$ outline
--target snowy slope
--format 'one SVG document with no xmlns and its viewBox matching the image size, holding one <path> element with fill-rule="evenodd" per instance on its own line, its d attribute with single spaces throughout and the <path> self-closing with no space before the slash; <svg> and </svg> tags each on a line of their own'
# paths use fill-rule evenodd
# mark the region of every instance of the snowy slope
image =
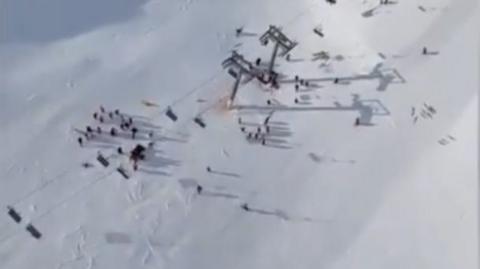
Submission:
<svg viewBox="0 0 480 269">
<path fill-rule="evenodd" d="M 3 24 L 0 29 L 0 115 L 2 150 L 0 157 L 0 203 L 6 211 L 0 217 L 0 268 L 247 268 L 478 268 L 477 172 L 478 124 L 478 6 L 474 0 L 411 0 L 377 8 L 378 1 L 352 0 L 330 5 L 322 1 L 253 1 L 190 0 L 112 1 L 40 1 L 34 5 L 24 1 L 0 1 Z M 74 128 L 84 129 L 87 124 L 97 126 L 91 115 L 101 105 L 130 114 L 140 129 L 154 131 L 156 144 L 139 170 L 127 181 L 115 171 L 116 164 L 128 164 L 127 158 L 115 154 L 116 146 L 131 147 L 137 143 L 128 138 L 111 139 L 107 135 L 80 148 Z M 263 47 L 257 39 L 271 24 L 281 26 L 285 33 L 300 44 L 291 53 L 292 60 L 278 59 L 275 68 L 284 76 L 279 91 L 272 90 L 254 80 L 241 86 L 232 110 L 225 108 L 234 81 L 220 65 L 234 48 L 248 59 L 268 59 L 272 46 Z M 248 131 L 255 132 L 269 114 L 272 133 L 266 145 L 248 142 L 239 125 L 239 117 Z M 295 92 L 291 79 L 296 75 L 309 80 L 313 87 Z M 18 226 L 6 214 L 7 204 L 15 207 L 25 220 Z M 23 228 L 30 220 L 43 234 L 42 240 L 34 240 Z M 113 162 L 106 169 L 94 160 L 99 150 Z M 333 57 L 328 61 L 312 60 L 312 54 L 324 50 Z M 170 105 L 180 119 L 174 124 L 163 113 Z M 320 23 L 326 35 L 322 40 L 311 30 Z M 204 130 L 192 121 L 199 114 L 208 126 Z M 424 45 L 440 54 L 428 56 L 420 54 Z M 242 26 L 250 35 L 235 37 L 235 28 Z M 425 104 L 434 106 L 437 113 L 422 114 Z M 87 160 L 96 166 L 87 170 L 80 165 Z M 358 116 L 366 125 L 357 127 L 352 124 Z M 201 196 L 194 191 L 198 183 L 205 189 Z M 240 209 L 247 202 L 253 212 Z M 332 82 L 335 77 L 344 78 L 337 85 Z M 279 103 L 268 107 L 267 99 Z M 145 100 L 157 106 L 144 106 Z"/>
</svg>

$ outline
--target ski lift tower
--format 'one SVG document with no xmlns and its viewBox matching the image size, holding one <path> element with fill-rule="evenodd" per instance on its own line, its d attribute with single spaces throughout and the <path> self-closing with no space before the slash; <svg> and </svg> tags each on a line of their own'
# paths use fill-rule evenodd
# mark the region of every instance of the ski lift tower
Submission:
<svg viewBox="0 0 480 269">
<path fill-rule="evenodd" d="M 235 97 L 239 87 L 241 81 L 244 75 L 247 75 L 251 77 L 254 75 L 255 71 L 252 64 L 248 61 L 240 54 L 235 51 L 232 51 L 232 55 L 221 63 L 224 69 L 228 68 L 228 73 L 236 79 L 232 92 L 230 96 L 230 103 L 233 103 Z"/>
<path fill-rule="evenodd" d="M 283 57 L 293 49 L 297 44 L 297 43 L 289 39 L 286 35 L 281 32 L 280 28 L 277 27 L 270 24 L 269 28 L 259 39 L 262 45 L 267 46 L 269 41 L 276 42 L 273 50 L 271 59 L 268 70 L 269 74 L 272 74 L 275 61 L 279 49 L 281 50 L 279 56 Z"/>
</svg>

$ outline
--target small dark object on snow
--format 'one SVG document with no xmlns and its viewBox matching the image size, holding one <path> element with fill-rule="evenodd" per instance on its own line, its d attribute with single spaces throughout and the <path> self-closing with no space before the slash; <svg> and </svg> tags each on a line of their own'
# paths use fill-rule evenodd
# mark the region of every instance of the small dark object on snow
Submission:
<svg viewBox="0 0 480 269">
<path fill-rule="evenodd" d="M 203 190 L 203 187 L 199 185 L 198 184 L 196 188 L 197 194 L 201 194 Z"/>
<path fill-rule="evenodd" d="M 154 133 L 152 130 L 150 133 L 149 131 L 149 135 L 148 133 L 149 138 L 153 138 L 154 134 Z"/>
<path fill-rule="evenodd" d="M 80 146 L 83 146 L 83 139 L 80 137 L 79 136 L 77 140 Z"/>
<path fill-rule="evenodd" d="M 116 114 L 114 115 L 120 115 L 120 113 L 119 109 L 115 109 L 114 113 Z"/>
<path fill-rule="evenodd" d="M 203 121 L 203 120 L 198 117 L 196 117 L 195 119 L 194 117 L 194 122 L 198 124 L 200 127 L 205 128 L 206 128 L 206 125 Z"/>
<path fill-rule="evenodd" d="M 241 127 L 240 130 L 243 132 L 245 132 L 245 127 Z"/>
<path fill-rule="evenodd" d="M 93 118 L 96 119 L 98 118 L 98 115 L 96 111 L 94 114 L 93 112 Z"/>
<path fill-rule="evenodd" d="M 243 31 L 243 27 L 239 27 L 241 28 L 237 28 L 236 31 L 236 36 L 237 36 L 241 35 Z"/>
<path fill-rule="evenodd" d="M 136 134 L 138 131 L 139 130 L 135 127 L 133 127 L 132 130 L 132 139 L 135 139 Z"/>
<path fill-rule="evenodd" d="M 339 78 L 335 78 L 334 80 L 334 84 L 338 84 L 339 82 Z"/>
<path fill-rule="evenodd" d="M 89 168 L 93 167 L 93 164 L 92 164 L 88 162 L 83 162 L 82 165 L 83 168 Z"/>
<path fill-rule="evenodd" d="M 246 211 L 250 211 L 250 208 L 249 208 L 247 203 L 245 203 L 241 205 L 241 208 Z"/>
<path fill-rule="evenodd" d="M 108 114 L 110 119 L 113 119 L 113 112 L 109 112 Z"/>
<path fill-rule="evenodd" d="M 267 117 L 266 117 L 264 121 L 264 125 L 267 125 L 270 119 L 270 116 L 269 116 Z"/>
<path fill-rule="evenodd" d="M 104 121 L 104 120 L 103 116 L 101 116 L 100 115 L 99 120 L 102 124 Z"/>
<path fill-rule="evenodd" d="M 93 132 L 93 130 L 90 126 L 86 126 L 86 131 L 89 133 Z"/>
<path fill-rule="evenodd" d="M 298 82 L 299 80 L 299 76 L 297 75 L 295 75 L 295 82 Z"/>
<path fill-rule="evenodd" d="M 298 102 L 298 98 L 295 98 L 294 100 L 295 104 L 298 104 L 299 100 Z"/>
<path fill-rule="evenodd" d="M 262 145 L 265 145 L 266 144 L 266 140 L 264 139 L 262 139 Z"/>
<path fill-rule="evenodd" d="M 307 80 L 305 83 L 306 88 L 307 87 L 309 87 L 309 82 Z"/>
<path fill-rule="evenodd" d="M 13 207 L 7 206 L 8 211 L 8 215 L 17 223 L 20 223 L 22 219 L 20 215 Z"/>
<path fill-rule="evenodd" d="M 207 172 L 211 172 L 212 171 L 210 167 L 211 166 L 207 166 L 206 168 Z"/>
<path fill-rule="evenodd" d="M 326 0 L 327 3 L 332 4 L 330 5 L 336 4 L 336 0 Z"/>
<path fill-rule="evenodd" d="M 171 120 L 175 122 L 175 120 L 176 122 L 178 118 L 171 109 L 169 106 L 166 112 L 166 116 L 171 119 Z"/>
<path fill-rule="evenodd" d="M 357 117 L 355 120 L 355 126 L 359 126 L 360 124 L 360 118 Z"/>
<path fill-rule="evenodd" d="M 256 65 L 259 66 L 261 62 L 261 58 L 257 58 L 255 62 Z"/>
<path fill-rule="evenodd" d="M 26 229 L 35 239 L 39 239 L 43 236 L 42 235 L 32 224 L 28 224 L 26 228 Z"/>
<path fill-rule="evenodd" d="M 269 100 L 267 100 L 267 104 L 270 105 L 271 105 L 271 101 Z"/>
<path fill-rule="evenodd" d="M 117 149 L 117 153 L 119 154 L 123 154 L 123 150 L 122 147 L 118 147 Z"/>
<path fill-rule="evenodd" d="M 143 158 L 140 156 L 144 156 L 144 153 L 146 149 L 143 145 L 137 144 L 135 148 L 130 152 L 130 159 L 134 161 L 136 163 L 139 159 Z"/>
<path fill-rule="evenodd" d="M 100 109 L 101 113 L 105 113 L 105 108 L 102 106 L 100 106 Z"/>
<path fill-rule="evenodd" d="M 295 90 L 297 93 L 299 89 L 299 85 L 297 84 L 295 84 Z"/>
<path fill-rule="evenodd" d="M 119 166 L 116 170 L 118 171 L 116 172 L 119 172 L 124 178 L 128 180 L 129 179 L 129 175 L 127 173 L 124 168 L 120 167 Z"/>
<path fill-rule="evenodd" d="M 99 125 L 97 128 L 97 133 L 100 134 L 102 133 L 101 127 Z"/>
<path fill-rule="evenodd" d="M 428 53 L 428 51 L 426 47 L 423 47 L 422 53 L 423 55 L 427 55 Z"/>
<path fill-rule="evenodd" d="M 116 136 L 117 134 L 117 132 L 115 128 L 113 126 L 110 131 L 110 135 L 112 136 Z"/>
<path fill-rule="evenodd" d="M 104 167 L 108 167 L 109 166 L 109 162 L 108 161 L 104 156 L 99 153 L 97 157 L 97 161 L 99 161 Z"/>
</svg>

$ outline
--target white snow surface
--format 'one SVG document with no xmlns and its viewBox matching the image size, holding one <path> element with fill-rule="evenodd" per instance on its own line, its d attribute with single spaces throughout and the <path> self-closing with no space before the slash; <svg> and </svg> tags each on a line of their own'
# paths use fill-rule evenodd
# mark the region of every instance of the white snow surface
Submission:
<svg viewBox="0 0 480 269">
<path fill-rule="evenodd" d="M 339 1 L 334 6 L 319 0 L 46 0 L 42 1 L 0 0 L 0 206 L 0 268 L 173 268 L 177 269 L 246 268 L 436 268 L 478 268 L 478 73 L 478 0 L 406 0 L 379 7 L 376 0 Z M 255 80 L 242 84 L 231 110 L 226 107 L 234 80 L 220 65 L 234 49 L 253 62 L 259 56 L 267 63 L 273 45 L 262 46 L 257 38 L 271 25 L 281 26 L 284 33 L 299 44 L 292 50 L 290 62 L 278 57 L 275 68 L 287 81 L 296 75 L 312 81 L 313 87 L 295 92 L 293 83 L 280 83 L 280 90 L 272 90 Z M 114 170 L 120 164 L 132 170 L 127 157 L 114 154 L 118 145 L 128 149 L 149 139 L 133 141 L 127 136 L 113 139 L 106 133 L 79 148 L 76 129 L 100 125 L 91 116 L 100 106 L 132 115 L 140 131 L 153 130 L 155 144 L 128 181 Z M 252 133 L 270 112 L 271 135 L 265 146 L 247 141 L 237 119 Z M 7 215 L 7 206 L 13 206 L 24 218 L 18 225 Z M 30 222 L 42 232 L 42 239 L 36 241 L 24 228 Z M 105 169 L 95 159 L 99 150 L 113 164 Z M 163 114 L 169 105 L 180 119 L 174 123 Z M 333 59 L 312 61 L 313 54 L 324 50 Z M 192 121 L 199 114 L 208 126 L 204 130 Z M 321 24 L 325 38 L 313 34 L 313 29 Z M 423 46 L 439 54 L 422 55 Z M 243 26 L 245 34 L 237 37 L 234 29 Z M 95 167 L 84 169 L 80 163 L 91 162 Z M 250 213 L 241 209 L 245 202 L 253 209 Z M 336 84 L 327 78 L 347 78 Z M 198 184 L 204 188 L 200 196 L 195 191 Z M 431 105 L 436 113 L 424 114 Z M 357 116 L 364 123 L 354 127 Z"/>
</svg>

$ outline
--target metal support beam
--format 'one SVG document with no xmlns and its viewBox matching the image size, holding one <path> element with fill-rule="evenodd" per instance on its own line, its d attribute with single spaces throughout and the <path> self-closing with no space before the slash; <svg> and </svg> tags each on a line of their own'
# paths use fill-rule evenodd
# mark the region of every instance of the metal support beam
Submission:
<svg viewBox="0 0 480 269">
<path fill-rule="evenodd" d="M 232 92 L 231 96 L 230 97 L 230 101 L 232 105 L 234 100 L 234 99 L 236 95 L 242 78 L 243 73 L 244 72 L 240 71 L 237 76 L 236 79 Z"/>
</svg>

